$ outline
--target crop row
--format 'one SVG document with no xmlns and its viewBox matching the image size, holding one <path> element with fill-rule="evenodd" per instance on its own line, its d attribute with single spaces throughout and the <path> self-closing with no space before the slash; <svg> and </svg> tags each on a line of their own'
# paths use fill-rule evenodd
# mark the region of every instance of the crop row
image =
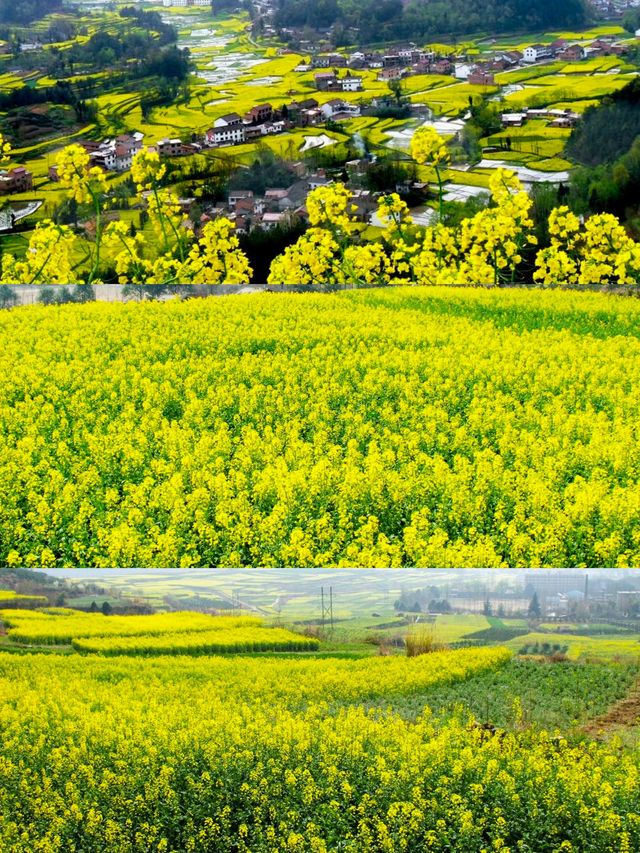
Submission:
<svg viewBox="0 0 640 853">
<path fill-rule="evenodd" d="M 34 606 L 46 604 L 48 600 L 45 596 L 33 595 L 17 593 L 12 590 L 0 590 L 0 606 L 13 606 L 14 602 L 18 606 L 26 604 L 33 604 Z"/>
<path fill-rule="evenodd" d="M 633 664 L 580 662 L 576 663 L 548 664 L 515 657 L 505 667 L 484 671 L 452 684 L 436 685 L 423 692 L 405 695 L 389 701 L 389 705 L 405 718 L 414 719 L 421 715 L 426 704 L 434 713 L 450 715 L 462 707 L 484 722 L 498 726 L 520 729 L 525 725 L 536 725 L 549 730 L 572 728 L 602 714 L 617 701 L 624 698 L 637 680 L 640 673 L 640 661 Z"/>
<path fill-rule="evenodd" d="M 410 724 L 387 711 L 346 708 L 332 711 L 325 700 L 372 695 L 383 709 L 388 687 L 406 693 L 420 689 L 420 682 L 442 683 L 450 675 L 445 660 L 455 669 L 486 665 L 499 650 L 466 650 L 410 659 L 373 658 L 355 662 L 328 660 L 278 661 L 246 658 L 186 659 L 159 658 L 144 660 L 72 656 L 53 661 L 49 655 L 0 656 L 0 692 L 3 732 L 0 781 L 0 846 L 15 853 L 82 851 L 86 853 L 137 853 L 142 850 L 197 853 L 308 853 L 378 853 L 398 851 L 520 851 L 524 853 L 615 853 L 640 849 L 639 752 L 612 744 L 570 741 L 534 729 L 512 733 L 483 729 L 462 716 L 441 722 L 426 713 Z M 296 707 L 296 690 L 308 699 Z M 379 682 L 383 673 L 393 673 L 393 680 Z"/>
<path fill-rule="evenodd" d="M 302 636 L 281 628 L 246 627 L 248 628 L 224 629 L 208 632 L 203 631 L 187 634 L 176 634 L 168 633 L 157 636 L 111 637 L 99 637 L 83 639 L 73 639 L 72 644 L 77 651 L 114 655 L 128 654 L 145 655 L 250 653 L 272 651 L 308 651 L 315 650 L 320 646 L 317 639 Z"/>
<path fill-rule="evenodd" d="M 39 611 L 13 611 L 0 611 L 0 619 L 9 626 L 9 638 L 15 642 L 27 644 L 66 644 L 77 638 L 101 637 L 156 636 L 172 634 L 205 632 L 211 634 L 218 631 L 256 627 L 262 624 L 261 620 L 253 617 L 213 616 L 191 612 L 182 612 L 136 616 L 105 616 L 100 613 L 84 613 L 70 610 L 61 614 L 43 614 Z"/>
</svg>

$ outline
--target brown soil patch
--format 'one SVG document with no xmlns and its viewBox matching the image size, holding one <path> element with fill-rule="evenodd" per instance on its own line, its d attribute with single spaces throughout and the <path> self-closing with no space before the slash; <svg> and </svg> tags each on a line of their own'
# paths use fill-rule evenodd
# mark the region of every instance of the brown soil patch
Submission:
<svg viewBox="0 0 640 853">
<path fill-rule="evenodd" d="M 610 732 L 616 729 L 637 726 L 640 722 L 640 683 L 634 687 L 629 695 L 616 703 L 604 714 L 588 722 L 582 729 L 585 733 L 594 737 Z"/>
</svg>

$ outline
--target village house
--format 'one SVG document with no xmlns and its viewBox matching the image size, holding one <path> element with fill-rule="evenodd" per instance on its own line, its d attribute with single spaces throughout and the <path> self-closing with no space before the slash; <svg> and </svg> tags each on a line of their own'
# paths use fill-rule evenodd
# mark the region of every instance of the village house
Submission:
<svg viewBox="0 0 640 853">
<path fill-rule="evenodd" d="M 346 67 L 347 63 L 347 58 L 341 54 L 335 53 L 313 56 L 312 63 L 313 67 L 326 68 L 333 67 L 337 68 L 342 67 Z"/>
<path fill-rule="evenodd" d="M 122 134 L 116 137 L 115 144 L 121 146 L 134 153 L 138 152 L 142 149 L 143 145 L 144 134 L 140 132 L 134 132 L 130 134 Z"/>
<path fill-rule="evenodd" d="M 106 171 L 116 171 L 116 151 L 115 147 L 106 147 L 90 152 L 91 165 L 99 167 Z"/>
<path fill-rule="evenodd" d="M 314 75 L 314 80 L 317 91 L 331 91 L 338 88 L 338 82 L 335 74 L 331 72 L 323 72 Z"/>
<path fill-rule="evenodd" d="M 122 144 L 117 144 L 115 150 L 115 171 L 119 173 L 126 172 L 131 168 L 135 152 L 129 147 Z"/>
<path fill-rule="evenodd" d="M 254 106 L 245 114 L 244 121 L 248 124 L 260 124 L 270 120 L 273 113 L 273 108 L 271 104 L 268 103 Z"/>
<path fill-rule="evenodd" d="M 128 134 L 122 134 L 114 139 L 109 139 L 99 142 L 92 140 L 85 140 L 78 142 L 90 156 L 91 165 L 99 167 L 107 171 L 122 173 L 128 171 L 131 167 L 134 156 L 143 148 L 144 133 L 135 132 Z M 51 180 L 57 180 L 57 171 L 56 177 Z"/>
<path fill-rule="evenodd" d="M 253 191 L 249 190 L 230 190 L 228 198 L 228 205 L 230 209 L 235 210 L 236 203 L 241 200 L 251 199 L 252 200 L 254 199 L 254 195 Z"/>
<path fill-rule="evenodd" d="M 260 225 L 263 229 L 269 231 L 281 225 L 284 225 L 288 220 L 288 214 L 285 212 L 267 212 L 263 214 Z"/>
<path fill-rule="evenodd" d="M 287 126 L 287 122 L 282 120 L 271 122 L 265 122 L 263 126 L 265 134 L 275 134 L 283 132 Z"/>
<path fill-rule="evenodd" d="M 548 46 L 554 53 L 558 53 L 560 51 L 565 49 L 568 45 L 567 41 L 561 38 L 554 41 Z"/>
<path fill-rule="evenodd" d="M 357 189 L 352 192 L 351 203 L 355 209 L 352 213 L 358 221 L 366 223 L 370 221 L 371 214 L 377 209 L 377 201 L 374 199 L 370 190 Z"/>
<path fill-rule="evenodd" d="M 521 113 L 505 113 L 501 115 L 501 123 L 503 127 L 522 127 L 526 120 L 528 114 L 520 112 Z"/>
<path fill-rule="evenodd" d="M 245 140 L 245 130 L 242 118 L 238 113 L 232 113 L 220 117 L 214 121 L 213 128 L 208 131 L 205 135 L 205 140 L 207 145 L 212 146 L 241 143 Z"/>
<path fill-rule="evenodd" d="M 363 81 L 361 77 L 348 74 L 340 80 L 342 91 L 349 92 L 363 91 Z"/>
<path fill-rule="evenodd" d="M 492 59 L 487 65 L 488 69 L 495 72 L 502 71 L 512 68 L 522 60 L 522 54 L 517 51 L 512 51 L 508 52 L 499 52 L 494 55 Z"/>
<path fill-rule="evenodd" d="M 245 125 L 243 129 L 243 138 L 245 142 L 249 142 L 259 138 L 266 134 L 265 125 Z"/>
<path fill-rule="evenodd" d="M 401 79 L 405 74 L 405 69 L 401 67 L 386 67 L 377 74 L 378 81 L 386 82 L 393 80 Z"/>
<path fill-rule="evenodd" d="M 341 99 L 331 99 L 320 107 L 320 111 L 326 120 L 330 119 L 337 120 L 345 119 L 360 115 L 360 108 Z"/>
<path fill-rule="evenodd" d="M 235 201 L 234 206 L 236 213 L 247 217 L 250 217 L 257 213 L 262 213 L 262 205 L 259 210 L 254 197 L 248 197 L 246 198 L 240 198 Z"/>
<path fill-rule="evenodd" d="M 333 182 L 327 177 L 323 170 L 319 170 L 314 174 L 310 175 L 307 179 L 307 187 L 309 191 L 326 186 Z"/>
<path fill-rule="evenodd" d="M 398 53 L 394 53 L 392 54 L 387 54 L 382 57 L 383 66 L 385 69 L 390 68 L 402 68 L 407 64 Z"/>
<path fill-rule="evenodd" d="M 429 74 L 450 75 L 454 70 L 454 64 L 448 59 L 444 58 L 438 60 L 430 65 L 429 70 Z"/>
<path fill-rule="evenodd" d="M 303 127 L 314 123 L 312 119 L 312 113 L 317 110 L 319 104 L 316 99 L 310 98 L 302 101 L 293 101 L 286 106 L 286 114 L 291 123 L 298 125 Z"/>
<path fill-rule="evenodd" d="M 264 198 L 265 206 L 267 210 L 271 211 L 280 209 L 280 202 L 287 198 L 287 189 L 282 188 L 272 188 L 265 191 Z"/>
<path fill-rule="evenodd" d="M 400 58 L 404 60 L 408 63 L 412 60 L 413 55 L 416 50 L 416 44 L 410 44 L 412 45 L 397 48 L 395 52 Z"/>
<path fill-rule="evenodd" d="M 0 195 L 6 195 L 30 191 L 33 189 L 33 180 L 32 173 L 23 166 L 19 166 L 7 171 L 5 170 L 0 171 Z"/>
<path fill-rule="evenodd" d="M 493 74 L 481 68 L 477 67 L 472 71 L 467 78 L 467 82 L 470 84 L 484 86 L 491 86 L 495 85 L 495 79 Z"/>
<path fill-rule="evenodd" d="M 178 138 L 169 139 L 165 139 L 159 140 L 156 146 L 157 151 L 160 157 L 175 157 L 183 155 L 183 145 L 182 140 Z"/>
<path fill-rule="evenodd" d="M 573 44 L 566 47 L 557 54 L 557 58 L 564 61 L 573 62 L 581 60 L 584 58 L 584 52 L 583 47 L 577 44 Z"/>
<path fill-rule="evenodd" d="M 458 79 L 463 80 L 467 80 L 470 74 L 473 74 L 474 66 L 467 63 L 456 63 L 454 66 L 454 76 Z"/>
<path fill-rule="evenodd" d="M 250 222 L 248 218 L 243 216 L 235 216 L 233 220 L 234 227 L 236 234 L 248 234 L 250 229 Z"/>
<path fill-rule="evenodd" d="M 523 60 L 527 63 L 534 63 L 544 59 L 553 57 L 554 52 L 549 45 L 534 44 L 525 48 L 523 52 Z"/>
</svg>

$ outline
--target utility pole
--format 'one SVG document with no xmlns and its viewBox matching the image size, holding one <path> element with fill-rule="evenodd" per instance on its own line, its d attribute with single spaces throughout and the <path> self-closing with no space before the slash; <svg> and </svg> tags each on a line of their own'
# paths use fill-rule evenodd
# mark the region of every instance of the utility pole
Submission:
<svg viewBox="0 0 640 853">
<path fill-rule="evenodd" d="M 327 603 L 325 605 L 325 596 L 324 587 L 321 587 L 321 621 L 323 629 L 326 627 L 327 620 L 329 621 L 329 625 L 331 630 L 333 629 L 333 603 L 332 588 L 330 585 Z"/>
</svg>

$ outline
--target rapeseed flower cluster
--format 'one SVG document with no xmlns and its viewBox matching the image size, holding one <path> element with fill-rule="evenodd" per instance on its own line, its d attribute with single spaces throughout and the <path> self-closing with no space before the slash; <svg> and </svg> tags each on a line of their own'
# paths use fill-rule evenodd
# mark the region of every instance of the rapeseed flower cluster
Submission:
<svg viewBox="0 0 640 853">
<path fill-rule="evenodd" d="M 126 222 L 116 220 L 103 227 L 104 212 L 109 188 L 106 172 L 97 167 L 90 167 L 90 156 L 80 145 L 70 145 L 58 155 L 57 166 L 60 185 L 76 204 L 90 206 L 95 223 L 95 238 L 92 242 L 80 241 L 70 229 L 57 226 L 49 222 L 41 223 L 32 234 L 24 262 L 8 254 L 3 259 L 0 282 L 14 284 L 49 284 L 98 283 L 106 251 L 120 282 L 140 284 L 204 283 L 209 284 L 227 283 L 240 284 L 250 281 L 251 269 L 228 219 L 220 218 L 205 226 L 199 239 L 184 226 L 186 218 L 176 195 L 162 185 L 167 170 L 156 152 L 145 150 L 138 152 L 133 159 L 131 174 L 138 193 L 138 202 L 146 208 L 156 240 L 151 242 L 140 232 L 132 234 Z M 89 275 L 78 272 L 89 260 Z"/>
<path fill-rule="evenodd" d="M 588 218 L 582 228 L 580 221 L 568 208 L 563 206 L 552 211 L 549 217 L 549 232 L 551 239 L 551 246 L 539 252 L 536 259 L 536 271 L 533 278 L 548 286 L 562 283 L 588 285 L 593 284 L 609 284 L 626 285 L 640 282 L 640 245 L 630 238 L 617 218 L 610 214 L 600 214 Z"/>
<path fill-rule="evenodd" d="M 417 163 L 433 167 L 438 184 L 440 217 L 432 227 L 419 227 L 412 222 L 406 204 L 394 193 L 379 198 L 378 216 L 385 226 L 378 242 L 364 242 L 350 193 L 341 182 L 314 189 L 305 201 L 311 228 L 272 262 L 268 279 L 271 284 L 307 284 L 311 283 L 365 285 L 395 283 L 490 285 L 533 279 L 547 285 L 631 284 L 640 281 L 640 247 L 626 233 L 619 221 L 608 213 L 590 217 L 584 224 L 564 206 L 552 211 L 549 218 L 551 246 L 536 252 L 530 199 L 513 171 L 498 168 L 489 181 L 491 205 L 454 227 L 442 223 L 444 171 L 450 157 L 445 142 L 432 127 L 422 127 L 413 135 L 410 151 Z M 0 280 L 9 283 L 98 283 L 104 260 L 104 247 L 120 281 L 140 284 L 217 283 L 243 284 L 249 282 L 252 271 L 227 218 L 208 223 L 196 239 L 176 195 L 164 186 L 168 171 L 156 151 L 142 150 L 134 157 L 131 172 L 140 203 L 146 207 L 155 236 L 154 242 L 130 233 L 125 223 L 116 220 L 103 229 L 102 220 L 109 189 L 106 173 L 90 164 L 89 154 L 79 145 L 70 145 L 58 157 L 59 182 L 76 204 L 91 205 L 95 222 L 95 241 L 89 244 L 89 273 L 85 278 L 78 270 L 87 263 L 87 242 L 77 240 L 71 253 L 63 244 L 53 252 L 51 265 L 21 264 L 9 255 L 4 260 Z M 37 256 L 42 236 L 34 232 L 28 252 Z M 0 137 L 0 158 L 8 156 L 10 148 Z M 55 267 L 65 272 L 56 276 Z"/>
<path fill-rule="evenodd" d="M 11 640 L 18 643 L 44 645 L 67 644 L 78 638 L 133 637 L 143 637 L 147 639 L 159 636 L 202 633 L 209 634 L 215 631 L 246 631 L 260 627 L 263 621 L 254 617 L 222 616 L 214 617 L 189 611 L 139 616 L 125 616 L 112 615 L 108 617 L 100 613 L 89 613 L 67 608 L 47 608 L 34 611 L 16 609 L 0 611 L 0 617 L 8 628 Z"/>
<path fill-rule="evenodd" d="M 5 140 L 3 135 L 0 132 L 0 164 L 3 164 L 9 161 L 11 153 L 12 148 L 9 142 Z"/>
<path fill-rule="evenodd" d="M 489 182 L 494 205 L 461 222 L 459 227 L 448 227 L 440 223 L 425 229 L 415 229 L 406 205 L 396 194 L 380 197 L 378 215 L 385 226 L 380 243 L 362 245 L 349 235 L 355 227 L 355 220 L 348 212 L 348 190 L 341 184 L 320 188 L 309 195 L 314 226 L 272 263 L 269 282 L 378 284 L 399 283 L 435 284 L 442 283 L 478 285 L 515 281 L 524 246 L 535 244 L 536 238 L 530 232 L 534 224 L 530 216 L 531 200 L 512 171 L 498 169 Z"/>
<path fill-rule="evenodd" d="M 2 276 L 0 280 L 4 283 L 19 283 L 46 282 L 50 284 L 67 284 L 74 280 L 74 250 L 76 243 L 76 237 L 69 227 L 56 224 L 48 219 L 37 224 L 31 236 L 25 257 L 21 261 L 10 254 L 3 255 Z"/>
</svg>

